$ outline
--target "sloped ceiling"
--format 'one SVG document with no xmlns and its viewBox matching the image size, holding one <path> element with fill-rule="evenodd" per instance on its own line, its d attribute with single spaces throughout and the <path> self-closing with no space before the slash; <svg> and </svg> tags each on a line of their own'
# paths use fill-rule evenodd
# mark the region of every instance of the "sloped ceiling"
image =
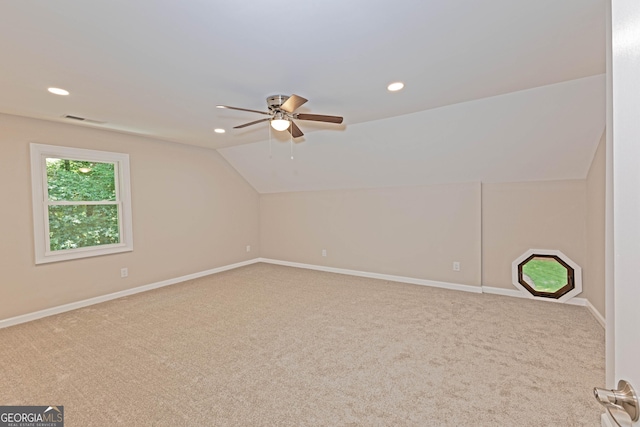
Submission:
<svg viewBox="0 0 640 427">
<path fill-rule="evenodd" d="M 265 141 L 220 149 L 221 154 L 261 193 L 271 192 L 422 185 L 455 182 L 510 182 L 558 179 L 584 179 L 605 126 L 605 76 L 600 75 L 557 84 L 380 120 L 352 125 L 343 131 L 328 131 L 312 133 L 304 143 L 290 143 L 279 140 Z"/>
<path fill-rule="evenodd" d="M 368 0 L 274 3 L 261 0 L 221 1 L 136 0 L 132 1 L 25 0 L 0 2 L 0 91 L 0 112 L 59 121 L 67 114 L 98 120 L 104 124 L 68 123 L 148 136 L 220 150 L 259 191 L 417 184 L 429 181 L 518 179 L 555 179 L 576 175 L 588 167 L 588 158 L 603 129 L 592 129 L 605 120 L 594 118 L 600 99 L 594 88 L 605 70 L 605 0 L 467 0 L 445 1 L 401 0 L 396 1 Z M 215 109 L 219 103 L 264 111 L 267 95 L 295 93 L 310 99 L 302 111 L 345 116 L 344 126 L 299 122 L 306 135 L 296 145 L 295 170 L 292 162 L 272 168 L 279 160 L 277 149 L 286 149 L 279 133 L 270 164 L 259 159 L 269 135 L 267 124 L 233 131 L 233 126 L 260 118 L 250 113 Z M 519 166 L 518 155 L 538 153 L 533 147 L 516 149 L 517 144 L 553 144 L 556 153 L 574 153 L 568 171 L 558 167 L 566 155 L 539 157 L 535 172 Z M 460 168 L 460 149 L 491 165 L 491 174 L 470 163 Z M 387 83 L 402 79 L 407 87 L 399 93 L 386 92 Z M 72 95 L 62 98 L 45 92 L 51 86 L 68 89 Z M 373 174 L 363 163 L 380 165 L 381 172 Z M 505 114 L 501 129 L 496 129 L 499 111 Z M 585 87 L 586 95 L 572 92 L 573 87 Z M 213 128 L 228 129 L 222 136 L 214 133 Z M 558 100 L 565 92 L 574 98 Z M 551 110 L 565 118 L 549 117 Z"/>
</svg>

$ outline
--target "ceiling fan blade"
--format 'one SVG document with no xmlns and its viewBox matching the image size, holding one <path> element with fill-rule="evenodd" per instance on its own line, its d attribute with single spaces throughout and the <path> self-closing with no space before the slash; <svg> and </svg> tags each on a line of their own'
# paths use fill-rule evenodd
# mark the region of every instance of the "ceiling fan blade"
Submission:
<svg viewBox="0 0 640 427">
<path fill-rule="evenodd" d="M 308 101 L 308 100 L 304 98 L 294 94 L 292 94 L 280 107 L 280 109 L 285 111 L 289 113 L 293 113 L 297 109 Z"/>
<path fill-rule="evenodd" d="M 268 115 L 271 115 L 271 113 L 267 112 L 260 111 L 248 109 L 241 108 L 228 106 L 222 105 L 218 105 L 217 108 L 228 109 L 237 110 L 242 111 L 251 112 Z"/>
<path fill-rule="evenodd" d="M 234 129 L 237 129 L 246 127 L 259 123 L 271 120 L 270 118 L 264 118 L 266 119 L 262 119 L 247 123 L 240 125 L 234 127 Z"/>
<path fill-rule="evenodd" d="M 300 129 L 295 123 L 296 122 L 291 121 L 291 124 L 288 130 L 291 134 L 293 138 L 297 138 L 302 136 L 304 135 L 302 131 Z"/>
<path fill-rule="evenodd" d="M 300 113 L 296 115 L 296 119 L 304 120 L 324 122 L 334 123 L 341 124 L 343 120 L 343 117 L 337 116 L 310 114 Z"/>
</svg>

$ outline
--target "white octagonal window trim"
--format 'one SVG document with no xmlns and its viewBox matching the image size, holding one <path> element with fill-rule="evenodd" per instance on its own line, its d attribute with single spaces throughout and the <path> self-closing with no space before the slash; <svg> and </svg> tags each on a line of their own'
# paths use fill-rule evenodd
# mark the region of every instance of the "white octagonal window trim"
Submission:
<svg viewBox="0 0 640 427">
<path fill-rule="evenodd" d="M 581 267 L 559 250 L 537 249 L 530 249 L 512 262 L 512 281 L 513 285 L 529 298 L 550 301 L 565 302 L 582 292 L 582 278 Z M 544 275 L 544 271 L 541 273 L 536 265 L 541 266 L 547 264 L 550 277 L 555 273 L 557 278 L 557 271 L 566 271 L 566 282 L 556 290 L 537 289 L 536 281 L 541 282 L 540 274 Z"/>
</svg>

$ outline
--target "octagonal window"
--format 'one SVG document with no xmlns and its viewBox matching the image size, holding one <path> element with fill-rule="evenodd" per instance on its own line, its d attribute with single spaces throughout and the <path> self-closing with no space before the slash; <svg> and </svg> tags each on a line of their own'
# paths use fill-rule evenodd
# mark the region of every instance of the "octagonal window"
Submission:
<svg viewBox="0 0 640 427">
<path fill-rule="evenodd" d="M 518 265 L 519 282 L 529 290 L 534 296 L 557 298 L 574 288 L 574 270 L 556 256 L 535 254 Z"/>
<path fill-rule="evenodd" d="M 530 250 L 513 262 L 513 278 L 515 286 L 532 297 L 565 301 L 580 293 L 582 289 L 581 280 L 581 268 L 559 251 L 547 250 Z"/>
</svg>

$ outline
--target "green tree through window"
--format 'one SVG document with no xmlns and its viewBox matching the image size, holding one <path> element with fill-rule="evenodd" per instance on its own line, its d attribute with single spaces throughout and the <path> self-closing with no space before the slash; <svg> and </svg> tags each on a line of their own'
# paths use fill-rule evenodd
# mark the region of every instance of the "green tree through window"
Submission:
<svg viewBox="0 0 640 427">
<path fill-rule="evenodd" d="M 115 164 L 52 158 L 46 158 L 49 225 L 50 250 L 54 251 L 119 243 L 120 239 L 118 223 L 118 206 L 116 200 Z"/>
</svg>

